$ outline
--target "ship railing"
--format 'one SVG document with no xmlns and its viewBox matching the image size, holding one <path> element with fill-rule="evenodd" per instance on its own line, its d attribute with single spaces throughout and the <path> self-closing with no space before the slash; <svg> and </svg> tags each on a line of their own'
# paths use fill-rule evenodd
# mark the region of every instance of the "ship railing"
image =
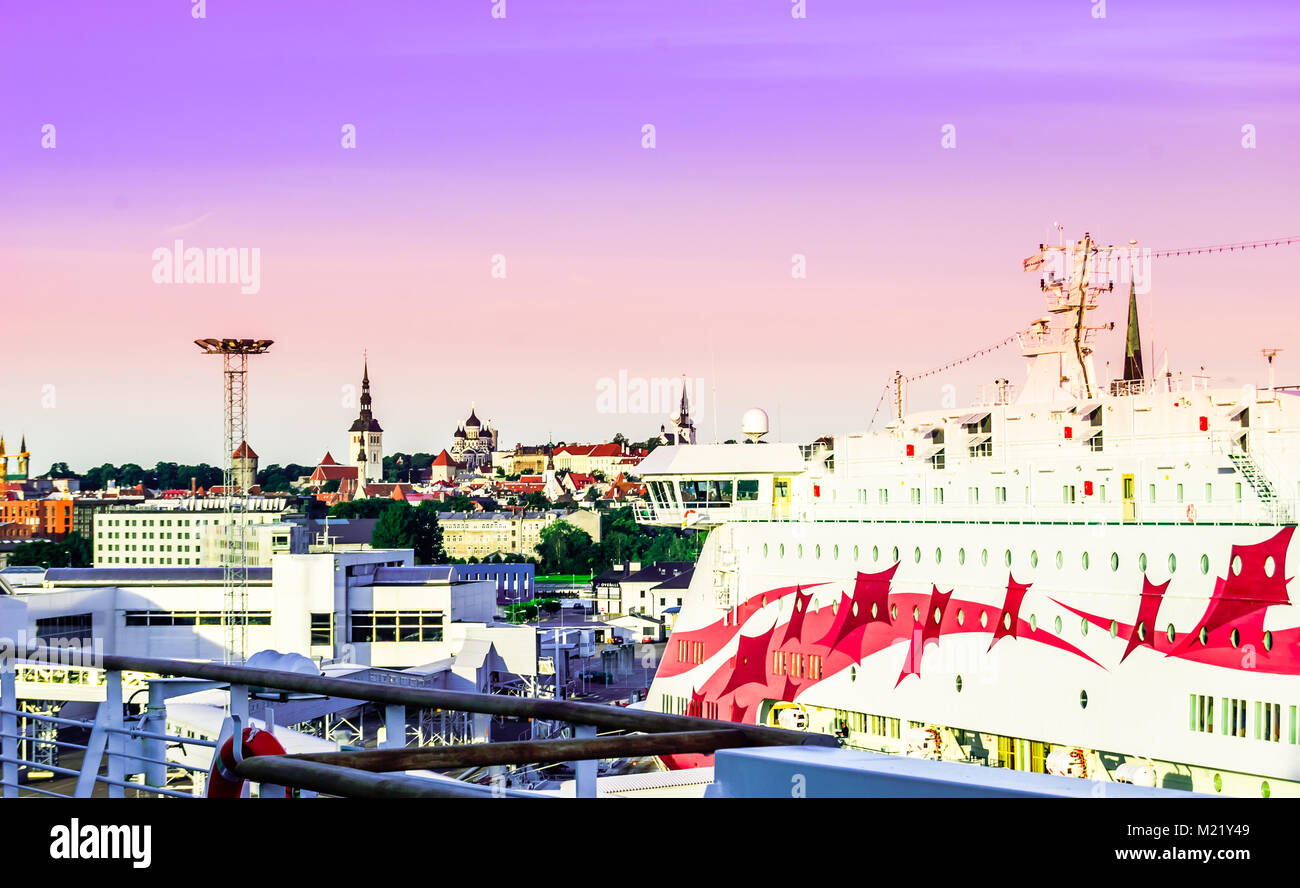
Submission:
<svg viewBox="0 0 1300 888">
<path fill-rule="evenodd" d="M 260 797 L 284 797 L 286 786 L 303 795 L 380 798 L 397 797 L 551 797 L 505 786 L 505 766 L 569 763 L 575 774 L 576 796 L 595 797 L 598 763 L 603 760 L 714 752 L 720 749 L 790 745 L 839 746 L 834 736 L 571 700 L 451 691 L 234 665 L 82 652 L 106 672 L 107 697 L 91 721 L 25 711 L 18 696 L 14 665 L 49 657 L 54 649 L 22 643 L 0 652 L 0 797 L 155 796 L 185 798 L 199 794 L 212 764 L 188 765 L 173 759 L 173 755 L 193 755 L 186 746 L 215 751 L 252 722 L 248 706 L 251 694 L 309 694 L 376 705 L 382 712 L 387 737 L 375 749 L 244 757 L 233 767 L 251 795 L 254 784 Z M 478 714 L 552 724 L 568 736 L 557 739 L 407 747 L 409 710 Z M 228 713 L 215 740 L 166 732 L 166 698 L 219 688 L 228 690 Z M 88 730 L 87 742 L 42 739 L 81 758 L 78 768 L 42 761 L 30 751 L 42 726 Z M 150 682 L 148 704 L 139 718 L 127 718 L 122 676 L 128 669 L 159 677 Z M 451 769 L 491 775 L 484 784 L 462 781 L 432 772 Z M 34 770 L 54 775 L 40 787 L 30 779 Z M 268 703 L 262 725 L 274 734 L 273 710 Z M 188 789 L 174 785 L 177 779 L 190 781 Z"/>
<path fill-rule="evenodd" d="M 1115 379 L 1110 382 L 1108 388 L 1109 395 L 1120 397 L 1152 393 L 1189 393 L 1209 390 L 1210 377 L 1203 375 L 1187 375 L 1179 374 L 1138 380 Z"/>
</svg>

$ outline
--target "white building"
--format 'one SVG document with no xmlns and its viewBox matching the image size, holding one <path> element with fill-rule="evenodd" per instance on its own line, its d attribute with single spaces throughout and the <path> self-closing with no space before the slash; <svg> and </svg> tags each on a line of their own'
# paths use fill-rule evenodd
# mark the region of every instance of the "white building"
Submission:
<svg viewBox="0 0 1300 888">
<path fill-rule="evenodd" d="M 275 555 L 272 566 L 249 569 L 247 651 L 273 650 L 390 669 L 417 666 L 459 656 L 467 642 L 489 642 L 514 664 L 520 656 L 536 656 L 535 632 L 529 627 L 495 626 L 497 583 L 494 579 L 464 580 L 457 566 L 414 566 L 411 550 Z M 26 605 L 26 630 L 35 637 L 101 638 L 105 652 L 166 658 L 217 660 L 224 659 L 223 592 L 221 568 L 189 567 L 122 568 L 50 569 L 40 587 L 16 587 L 14 598 Z"/>
<path fill-rule="evenodd" d="M 148 567 L 175 566 L 198 566 L 220 562 L 204 559 L 211 529 L 227 523 L 224 499 L 218 497 L 202 499 L 188 497 L 174 500 L 151 500 L 128 506 L 103 508 L 95 512 L 93 539 L 95 567 L 143 566 Z M 255 497 L 248 500 L 248 510 L 234 516 L 248 525 L 279 524 L 287 501 L 281 497 Z M 251 562 L 259 566 L 268 565 L 271 550 L 258 548 L 265 554 L 262 560 Z M 283 543 L 292 547 L 292 534 Z"/>
<path fill-rule="evenodd" d="M 383 429 L 373 415 L 368 372 L 368 361 L 364 362 L 360 414 L 349 429 L 350 445 L 345 465 L 355 466 L 358 471 L 358 490 L 363 490 L 367 483 L 383 481 Z"/>
</svg>

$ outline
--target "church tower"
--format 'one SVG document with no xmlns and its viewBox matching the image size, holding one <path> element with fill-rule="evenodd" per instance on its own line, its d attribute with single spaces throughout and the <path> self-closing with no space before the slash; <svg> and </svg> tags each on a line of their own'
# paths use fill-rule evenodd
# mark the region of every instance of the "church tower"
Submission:
<svg viewBox="0 0 1300 888">
<path fill-rule="evenodd" d="M 363 357 L 363 375 L 360 414 L 350 428 L 350 444 L 347 464 L 356 466 L 358 470 L 358 496 L 364 495 L 364 484 L 383 481 L 383 469 L 382 426 L 373 418 L 368 369 L 368 359 Z"/>
</svg>

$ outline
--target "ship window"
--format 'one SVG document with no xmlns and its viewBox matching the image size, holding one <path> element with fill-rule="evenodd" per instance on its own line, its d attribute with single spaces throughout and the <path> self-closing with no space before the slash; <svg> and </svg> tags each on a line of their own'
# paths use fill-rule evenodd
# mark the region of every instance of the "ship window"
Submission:
<svg viewBox="0 0 1300 888">
<path fill-rule="evenodd" d="M 1168 568 L 1170 573 L 1176 572 L 1177 561 L 1176 557 L 1174 553 L 1170 553 L 1168 560 Z"/>
<path fill-rule="evenodd" d="M 1004 562 L 1005 566 L 1010 567 L 1012 562 L 1012 553 L 1010 549 L 1006 549 L 1004 556 Z"/>
<path fill-rule="evenodd" d="M 1205 485 L 1205 499 L 1207 503 L 1211 503 L 1213 500 L 1213 486 L 1212 482 L 1207 482 Z"/>
<path fill-rule="evenodd" d="M 1031 567 L 1037 567 L 1038 563 L 1038 555 L 1036 550 L 1031 550 L 1030 561 Z"/>
<path fill-rule="evenodd" d="M 1146 553 L 1140 553 L 1138 560 L 1140 570 L 1145 572 L 1147 568 L 1148 562 Z"/>
<path fill-rule="evenodd" d="M 958 561 L 959 565 L 964 565 L 965 559 L 965 552 L 964 548 L 959 548 L 958 555 Z"/>
<path fill-rule="evenodd" d="M 899 558 L 899 550 L 897 546 L 894 546 L 892 550 L 892 561 L 898 564 Z"/>
<path fill-rule="evenodd" d="M 1088 570 L 1090 567 L 1090 554 L 1086 551 L 1082 553 L 1082 565 L 1084 570 Z"/>
<path fill-rule="evenodd" d="M 913 611 L 913 617 L 914 621 L 919 622 L 920 620 L 920 615 L 919 606 L 914 606 Z"/>
<path fill-rule="evenodd" d="M 970 505 L 977 505 L 979 502 L 979 487 L 970 487 L 968 490 L 968 501 Z"/>
<path fill-rule="evenodd" d="M 1001 504 L 1007 502 L 1007 490 L 1005 486 L 995 487 L 995 502 Z"/>
<path fill-rule="evenodd" d="M 960 693 L 962 689 L 963 684 L 961 676 L 957 675 L 955 679 L 955 687 L 957 692 Z"/>
<path fill-rule="evenodd" d="M 1271 651 L 1273 644 L 1273 639 L 1271 631 L 1265 631 L 1263 635 L 1263 644 L 1266 651 Z"/>
<path fill-rule="evenodd" d="M 1060 635 L 1062 631 L 1063 626 L 1061 617 L 1058 615 L 1054 620 L 1054 630 L 1056 634 Z"/>
<path fill-rule="evenodd" d="M 833 559 L 838 561 L 839 555 L 839 548 L 838 544 L 833 546 Z"/>
<path fill-rule="evenodd" d="M 1176 499 L 1178 503 L 1182 503 L 1184 499 L 1184 491 L 1182 482 L 1176 485 Z"/>
<path fill-rule="evenodd" d="M 919 563 L 921 559 L 922 555 L 920 547 L 919 546 L 914 548 L 914 562 Z"/>
<path fill-rule="evenodd" d="M 1003 616 L 1003 620 L 1002 620 L 1004 628 L 1009 631 L 1012 626 L 1012 618 L 1010 613 L 1006 612 Z"/>
<path fill-rule="evenodd" d="M 1088 696 L 1086 690 L 1082 690 L 1080 693 L 1080 705 L 1082 709 L 1086 709 L 1088 702 Z"/>
<path fill-rule="evenodd" d="M 769 547 L 767 543 L 763 543 L 763 555 L 766 559 L 769 555 Z"/>
<path fill-rule="evenodd" d="M 1241 502 L 1243 497 L 1243 493 L 1242 486 L 1241 482 L 1236 482 L 1234 486 L 1235 498 L 1237 502 Z"/>
<path fill-rule="evenodd" d="M 1117 636 L 1118 628 L 1117 622 L 1113 619 L 1110 624 L 1109 631 L 1111 637 L 1114 638 Z"/>
<path fill-rule="evenodd" d="M 981 562 L 983 566 L 987 566 L 988 562 L 988 549 L 983 549 L 981 553 Z"/>
<path fill-rule="evenodd" d="M 1149 502 L 1154 503 L 1156 502 L 1156 484 L 1149 484 Z"/>
<path fill-rule="evenodd" d="M 988 618 L 987 611 L 982 610 L 980 616 L 980 624 L 982 628 L 986 628 L 988 623 Z"/>
<path fill-rule="evenodd" d="M 879 546 L 873 546 L 872 553 L 873 561 L 879 561 Z"/>
<path fill-rule="evenodd" d="M 1242 566 L 1242 560 L 1240 555 L 1235 555 L 1232 560 L 1231 565 L 1231 569 L 1234 576 L 1238 576 L 1241 574 Z"/>
<path fill-rule="evenodd" d="M 1036 614 L 1031 614 L 1030 619 L 1030 625 L 1031 631 L 1037 631 L 1037 621 Z"/>
<path fill-rule="evenodd" d="M 1208 631 L 1206 627 L 1202 626 L 1198 634 L 1198 639 L 1199 643 L 1203 646 L 1207 643 L 1208 637 Z"/>
<path fill-rule="evenodd" d="M 1168 640 L 1171 644 L 1175 641 L 1176 637 L 1176 633 L 1174 625 L 1170 623 L 1167 628 L 1167 633 L 1166 633 Z"/>
<path fill-rule="evenodd" d="M 1202 554 L 1200 562 L 1201 572 L 1203 575 L 1208 573 L 1210 565 L 1208 555 Z"/>
<path fill-rule="evenodd" d="M 819 544 L 815 545 L 814 554 L 815 559 L 820 560 L 821 556 L 821 548 Z"/>
<path fill-rule="evenodd" d="M 1276 563 L 1273 556 L 1269 556 L 1265 558 L 1264 567 L 1264 571 L 1267 578 L 1272 578 L 1275 572 L 1276 567 Z"/>
<path fill-rule="evenodd" d="M 732 499 L 733 484 L 731 480 L 708 481 L 708 498 L 710 503 L 730 503 Z"/>
<path fill-rule="evenodd" d="M 1118 570 L 1119 564 L 1119 557 L 1117 553 L 1112 552 L 1110 560 L 1110 564 L 1112 571 Z"/>
<path fill-rule="evenodd" d="M 797 558 L 802 559 L 803 557 L 803 545 L 798 543 L 797 550 Z"/>
<path fill-rule="evenodd" d="M 853 557 L 855 561 L 859 559 L 859 548 L 856 544 L 853 549 Z"/>
<path fill-rule="evenodd" d="M 783 559 L 785 555 L 785 548 L 783 543 L 779 545 L 778 552 L 778 556 Z"/>
<path fill-rule="evenodd" d="M 1234 648 L 1239 647 L 1240 641 L 1240 634 L 1238 629 L 1232 628 L 1230 635 L 1230 642 Z"/>
<path fill-rule="evenodd" d="M 897 619 L 898 611 L 897 603 L 896 604 L 891 605 L 891 619 Z"/>
<path fill-rule="evenodd" d="M 959 627 L 964 625 L 964 609 L 959 608 L 957 614 L 957 622 Z"/>
<path fill-rule="evenodd" d="M 1057 569 L 1063 569 L 1063 560 L 1064 562 L 1063 552 L 1058 550 L 1056 554 L 1056 565 Z"/>
<path fill-rule="evenodd" d="M 941 563 L 942 559 L 942 550 L 938 546 L 935 550 L 935 558 L 936 564 Z"/>
<path fill-rule="evenodd" d="M 758 480 L 740 480 L 736 482 L 736 502 L 758 501 L 759 484 Z"/>
<path fill-rule="evenodd" d="M 1086 617 L 1081 619 L 1081 634 L 1086 637 L 1088 633 L 1089 629 L 1089 624 Z"/>
<path fill-rule="evenodd" d="M 933 503 L 936 505 L 942 505 L 944 501 L 944 492 L 943 488 L 937 487 L 933 489 Z"/>
</svg>

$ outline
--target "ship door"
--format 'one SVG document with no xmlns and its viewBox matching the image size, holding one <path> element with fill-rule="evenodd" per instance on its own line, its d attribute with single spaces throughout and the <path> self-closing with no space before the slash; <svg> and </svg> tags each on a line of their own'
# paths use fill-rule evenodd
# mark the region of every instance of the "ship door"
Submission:
<svg viewBox="0 0 1300 888">
<path fill-rule="evenodd" d="M 1136 521 L 1135 479 L 1133 474 L 1124 474 L 1122 478 L 1123 521 L 1131 523 Z"/>
<path fill-rule="evenodd" d="M 785 518 L 789 517 L 791 478 L 776 477 L 773 481 L 773 518 Z"/>
</svg>

